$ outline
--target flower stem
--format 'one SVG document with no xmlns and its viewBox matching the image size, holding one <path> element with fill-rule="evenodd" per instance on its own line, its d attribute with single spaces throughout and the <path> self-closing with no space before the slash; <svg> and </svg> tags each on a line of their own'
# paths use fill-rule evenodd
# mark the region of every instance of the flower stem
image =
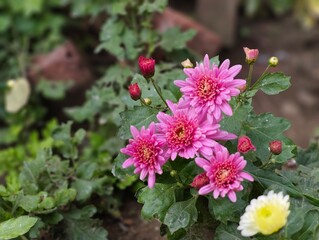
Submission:
<svg viewBox="0 0 319 240">
<path fill-rule="evenodd" d="M 160 97 L 167 107 L 168 109 L 169 107 L 162 95 L 160 87 L 157 85 L 153 78 L 150 78 L 151 81 L 157 93 Z"/>
<path fill-rule="evenodd" d="M 257 80 L 251 87 L 250 89 L 252 89 L 256 86 L 258 85 L 258 84 L 264 77 L 267 73 L 270 67 L 270 65 L 268 65 L 264 72 L 262 74 Z"/>
<path fill-rule="evenodd" d="M 247 79 L 247 89 L 249 89 L 251 84 L 252 77 L 253 67 L 255 65 L 251 64 L 249 66 L 249 71 Z"/>
</svg>

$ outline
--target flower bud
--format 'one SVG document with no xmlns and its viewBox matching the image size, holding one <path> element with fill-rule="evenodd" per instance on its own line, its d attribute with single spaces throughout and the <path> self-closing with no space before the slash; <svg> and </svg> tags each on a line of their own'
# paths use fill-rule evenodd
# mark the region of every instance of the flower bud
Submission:
<svg viewBox="0 0 319 240">
<path fill-rule="evenodd" d="M 139 100 L 141 96 L 141 91 L 137 83 L 133 83 L 135 84 L 131 84 L 129 87 L 129 93 L 132 99 L 135 101 Z"/>
<path fill-rule="evenodd" d="M 271 153 L 275 155 L 279 155 L 282 151 L 282 142 L 279 140 L 273 140 L 275 141 L 271 141 L 269 144 L 269 149 Z"/>
<path fill-rule="evenodd" d="M 253 64 L 255 63 L 257 59 L 259 54 L 259 50 L 257 49 L 250 49 L 246 47 L 243 48 L 243 49 L 245 53 L 246 57 L 246 62 L 249 64 Z"/>
<path fill-rule="evenodd" d="M 252 150 L 255 151 L 256 149 L 254 145 L 252 143 L 250 138 L 246 136 L 241 136 L 238 141 L 237 150 L 238 152 L 242 153 L 246 153 Z"/>
<path fill-rule="evenodd" d="M 150 77 L 154 76 L 155 68 L 155 60 L 151 58 L 145 58 L 144 56 L 140 56 L 138 59 L 138 63 L 140 70 L 142 74 L 145 78 L 152 78 Z"/>
<path fill-rule="evenodd" d="M 245 84 L 243 85 L 242 85 L 239 87 L 237 88 L 239 89 L 241 93 L 245 92 L 247 88 L 247 85 Z"/>
<path fill-rule="evenodd" d="M 279 62 L 278 58 L 273 56 L 273 58 L 272 56 L 269 60 L 269 65 L 272 67 L 276 67 L 277 66 Z"/>
<path fill-rule="evenodd" d="M 184 60 L 186 61 L 181 62 L 181 65 L 185 68 L 193 68 L 194 65 L 193 64 L 189 59 Z"/>
<path fill-rule="evenodd" d="M 149 98 L 144 98 L 144 101 L 146 105 L 150 106 L 152 103 L 151 99 Z"/>
<path fill-rule="evenodd" d="M 177 176 L 177 174 L 176 170 L 171 170 L 170 173 L 171 176 L 173 177 Z"/>
<path fill-rule="evenodd" d="M 193 187 L 197 189 L 199 189 L 205 185 L 207 185 L 210 181 L 206 174 L 206 172 L 204 172 L 198 175 L 194 178 L 192 184 L 191 182 L 191 187 Z"/>
<path fill-rule="evenodd" d="M 7 83 L 6 83 L 8 88 L 10 89 L 15 85 L 15 81 L 13 80 L 8 80 Z"/>
</svg>

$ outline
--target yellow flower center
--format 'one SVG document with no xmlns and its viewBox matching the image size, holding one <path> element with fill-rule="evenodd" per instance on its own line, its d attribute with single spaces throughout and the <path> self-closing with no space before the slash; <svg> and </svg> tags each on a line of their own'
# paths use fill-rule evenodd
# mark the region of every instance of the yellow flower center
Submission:
<svg viewBox="0 0 319 240">
<path fill-rule="evenodd" d="M 255 214 L 255 221 L 258 227 L 260 232 L 265 235 L 269 235 L 273 233 L 278 231 L 280 229 L 286 224 L 289 211 L 281 206 L 282 205 L 268 203 L 270 204 L 268 204 L 264 205 L 258 209 L 257 210 Z"/>
</svg>

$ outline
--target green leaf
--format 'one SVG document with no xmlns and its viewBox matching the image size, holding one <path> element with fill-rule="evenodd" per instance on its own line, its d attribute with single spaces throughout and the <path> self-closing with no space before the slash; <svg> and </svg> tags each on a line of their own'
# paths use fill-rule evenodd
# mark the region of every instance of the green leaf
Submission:
<svg viewBox="0 0 319 240">
<path fill-rule="evenodd" d="M 222 129 L 231 133 L 233 133 L 239 136 L 242 130 L 242 128 L 248 117 L 252 109 L 251 102 L 252 101 L 248 102 L 239 104 L 235 104 L 234 100 L 233 102 L 232 100 L 233 110 L 233 115 L 229 117 L 225 116 L 223 120 L 221 122 L 221 129 Z"/>
<path fill-rule="evenodd" d="M 77 193 L 75 189 L 71 188 L 67 189 L 58 189 L 54 194 L 54 199 L 56 203 L 56 206 L 63 206 L 74 200 L 75 200 L 76 196 Z"/>
<path fill-rule="evenodd" d="M 75 189 L 77 193 L 76 197 L 77 201 L 84 201 L 88 199 L 94 191 L 95 191 L 102 188 L 103 184 L 106 182 L 108 177 L 107 178 L 106 176 L 101 178 L 89 180 L 79 179 L 79 178 L 74 181 L 71 186 Z"/>
<path fill-rule="evenodd" d="M 183 32 L 181 32 L 178 28 L 174 27 L 176 28 L 170 28 L 162 34 L 162 39 L 160 43 L 160 46 L 165 50 L 169 52 L 170 52 L 176 49 L 183 49 L 186 47 L 186 43 L 194 37 L 196 33 L 194 30 L 190 30 Z"/>
<path fill-rule="evenodd" d="M 265 93 L 269 95 L 274 95 L 279 93 L 287 89 L 291 86 L 290 81 L 290 77 L 286 76 L 282 73 L 277 72 L 275 73 L 269 73 L 263 77 L 259 84 L 258 84 L 253 88 L 256 89 L 260 89 Z"/>
<path fill-rule="evenodd" d="M 77 209 L 75 208 L 70 211 L 66 214 L 64 214 L 65 222 L 66 223 L 65 230 L 65 235 L 63 235 L 64 238 L 72 240 L 85 240 L 89 239 L 100 240 L 107 240 L 107 232 L 101 225 L 99 221 L 91 218 L 96 212 L 96 208 L 92 204 L 81 209 Z"/>
<path fill-rule="evenodd" d="M 310 144 L 310 146 L 306 149 L 298 149 L 298 153 L 296 158 L 296 162 L 299 164 L 301 164 L 310 167 L 314 167 L 318 168 L 319 166 L 319 144 L 316 142 L 314 142 Z"/>
<path fill-rule="evenodd" d="M 40 201 L 40 196 L 36 195 L 25 195 L 27 196 L 23 196 L 19 202 L 19 206 L 25 210 L 25 211 L 30 212 L 36 209 Z"/>
<path fill-rule="evenodd" d="M 167 6 L 168 0 L 158 0 L 154 1 L 148 0 L 146 0 L 139 6 L 138 10 L 138 14 L 141 15 L 147 13 L 162 12 L 165 8 Z"/>
<path fill-rule="evenodd" d="M 313 239 L 317 239 L 318 234 L 319 218 L 319 211 L 317 210 L 314 210 L 310 211 L 306 214 L 303 213 L 302 215 L 305 220 L 305 222 L 303 226 L 297 233 L 292 236 L 292 239 L 305 240 Z"/>
<path fill-rule="evenodd" d="M 59 82 L 56 81 L 42 80 L 36 85 L 36 91 L 42 94 L 45 98 L 55 100 L 59 100 L 64 98 L 67 90 L 72 86 L 72 82 L 59 81 Z"/>
<path fill-rule="evenodd" d="M 210 59 L 210 64 L 213 65 L 213 64 L 219 66 L 220 60 L 219 61 L 219 56 L 218 55 Z"/>
<path fill-rule="evenodd" d="M 290 195 L 299 198 L 297 197 L 302 197 L 302 191 L 295 186 L 289 179 L 283 177 L 276 174 L 271 171 L 267 170 L 257 169 L 251 170 L 248 166 L 247 171 L 249 168 L 249 172 L 254 178 L 255 182 L 257 182 L 261 184 L 264 189 L 266 189 L 272 186 L 276 186 L 280 189 L 287 191 Z"/>
<path fill-rule="evenodd" d="M 264 163 L 268 161 L 268 158 L 270 153 L 268 149 L 270 142 L 274 140 L 280 140 L 284 142 L 289 142 L 286 137 L 283 136 L 283 132 L 287 130 L 290 126 L 290 123 L 286 119 L 282 118 L 275 117 L 269 113 L 257 115 L 250 115 L 248 121 L 244 125 L 244 130 L 246 130 L 246 135 L 250 137 L 252 141 L 256 148 L 256 154 L 259 159 Z M 285 161 L 281 158 L 281 162 Z"/>
<path fill-rule="evenodd" d="M 235 204 L 230 201 L 227 197 L 223 198 L 219 198 L 215 199 L 211 196 L 208 197 L 208 204 L 209 210 L 212 216 L 226 225 L 228 221 L 236 221 L 238 222 L 241 215 L 247 204 L 242 198 L 244 192 L 242 191 L 237 193 L 237 200 Z"/>
<path fill-rule="evenodd" d="M 190 199 L 185 201 L 173 203 L 169 209 L 168 210 L 165 217 L 164 222 L 168 227 L 170 232 L 173 233 L 180 229 L 185 228 L 187 228 L 191 226 L 196 222 L 198 217 L 198 213 L 196 207 L 196 205 L 197 197 L 193 197 Z"/>
<path fill-rule="evenodd" d="M 216 232 L 214 238 L 216 240 L 246 240 L 251 238 L 249 238 L 243 237 L 237 229 L 238 225 L 234 223 L 232 223 L 228 225 L 221 224 L 217 227 Z"/>
<path fill-rule="evenodd" d="M 1 223 L 0 224 L 0 239 L 12 239 L 17 237 L 23 235 L 29 231 L 33 225 L 35 225 L 38 219 L 39 218 L 26 216 L 21 216 L 19 217 L 10 219 Z"/>
<path fill-rule="evenodd" d="M 153 189 L 146 187 L 138 192 L 138 202 L 144 204 L 142 209 L 141 214 L 145 219 L 151 219 L 156 218 L 160 220 L 160 221 L 164 221 L 165 216 L 167 211 L 170 207 L 175 201 L 175 191 L 177 187 L 175 184 L 164 184 L 156 183 Z"/>
<path fill-rule="evenodd" d="M 120 179 L 125 179 L 125 178 L 133 175 L 134 167 L 132 166 L 128 168 L 122 168 L 122 164 L 123 164 L 125 160 L 129 158 L 130 157 L 122 153 L 119 153 L 117 157 L 115 159 L 113 164 L 112 173 L 115 176 Z"/>
<path fill-rule="evenodd" d="M 122 112 L 120 115 L 122 121 L 121 123 L 122 125 L 119 131 L 119 135 L 121 139 L 127 139 L 131 138 L 130 126 L 134 126 L 138 128 L 139 130 L 143 126 L 148 127 L 151 122 L 156 122 L 157 120 L 156 116 L 159 111 L 159 110 L 153 108 L 141 106 L 138 107 L 134 107 L 134 108 L 135 109 Z"/>
</svg>

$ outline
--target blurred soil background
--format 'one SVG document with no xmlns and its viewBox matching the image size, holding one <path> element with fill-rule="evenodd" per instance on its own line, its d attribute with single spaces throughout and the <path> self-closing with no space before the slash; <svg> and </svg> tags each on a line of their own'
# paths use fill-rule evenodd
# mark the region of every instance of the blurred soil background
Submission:
<svg viewBox="0 0 319 240">
<path fill-rule="evenodd" d="M 194 28 L 197 32 L 196 37 L 189 44 L 190 49 L 201 59 L 204 53 L 208 53 L 212 57 L 219 54 L 222 61 L 228 57 L 232 64 L 243 64 L 243 69 L 240 78 L 245 78 L 249 68 L 245 62 L 243 47 L 255 48 L 259 49 L 260 55 L 254 68 L 253 81 L 262 74 L 268 63 L 268 59 L 272 56 L 277 56 L 280 64 L 272 71 L 281 71 L 291 77 L 292 88 L 276 96 L 268 96 L 261 93 L 255 96 L 254 103 L 255 110 L 259 113 L 264 112 L 272 112 L 275 116 L 287 118 L 293 124 L 287 134 L 299 146 L 306 147 L 319 125 L 319 27 L 303 28 L 291 11 L 278 17 L 267 9 L 263 9 L 265 13 L 251 19 L 243 16 L 244 12 L 238 0 L 226 0 L 222 1 L 214 0 L 175 0 L 170 2 L 170 8 L 154 20 L 155 27 L 160 31 L 177 25 L 184 29 Z M 70 41 L 50 53 L 35 57 L 28 75 L 33 82 L 37 82 L 38 75 L 44 76 L 48 79 L 54 80 L 63 79 L 73 79 L 76 83 L 77 89 L 69 96 L 67 100 L 59 104 L 64 106 L 79 104 L 84 98 L 84 90 L 90 86 L 95 78 L 95 68 L 114 62 L 113 57 L 107 54 L 94 55 L 93 49 L 88 49 L 83 53 L 79 53 Z M 105 223 L 110 239 L 125 240 L 133 239 L 146 240 L 152 240 L 165 239 L 160 237 L 160 224 L 154 221 L 146 222 L 140 218 L 140 207 L 132 197 L 127 197 L 123 204 L 122 215 L 119 219 L 106 219 Z M 86 31 L 96 37 L 97 44 L 100 21 L 89 27 L 85 26 L 68 34 L 71 40 L 76 38 Z M 53 104 L 52 108 L 56 112 L 57 106 Z"/>
</svg>

